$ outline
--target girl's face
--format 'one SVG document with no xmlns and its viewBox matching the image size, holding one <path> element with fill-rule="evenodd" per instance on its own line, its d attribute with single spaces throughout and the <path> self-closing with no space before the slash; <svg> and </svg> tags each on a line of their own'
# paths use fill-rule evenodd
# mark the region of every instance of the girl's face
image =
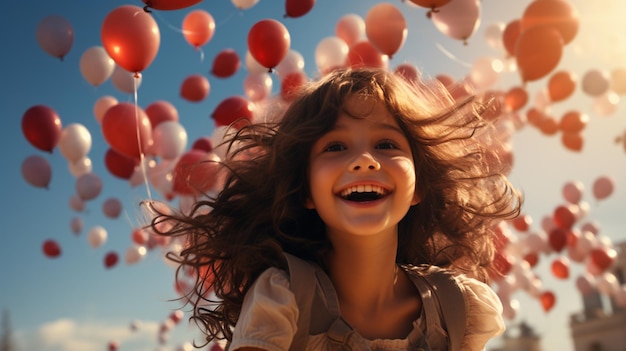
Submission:
<svg viewBox="0 0 626 351">
<path fill-rule="evenodd" d="M 414 161 L 408 140 L 382 102 L 376 101 L 355 95 L 347 98 L 343 106 L 351 115 L 341 112 L 333 128 L 314 143 L 311 152 L 309 166 L 310 197 L 307 201 L 307 207 L 316 210 L 326 225 L 329 237 L 339 234 L 359 235 L 364 236 L 385 233 L 396 235 L 398 222 L 404 217 L 410 206 L 418 203 L 419 199 L 415 191 L 416 182 Z"/>
</svg>

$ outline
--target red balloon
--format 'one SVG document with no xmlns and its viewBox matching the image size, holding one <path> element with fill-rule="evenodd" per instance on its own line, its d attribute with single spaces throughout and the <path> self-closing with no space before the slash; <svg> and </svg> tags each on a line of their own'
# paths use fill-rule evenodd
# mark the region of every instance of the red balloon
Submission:
<svg viewBox="0 0 626 351">
<path fill-rule="evenodd" d="M 514 87 L 507 91 L 504 97 L 504 103 L 508 110 L 513 112 L 519 110 L 525 106 L 528 101 L 528 94 L 525 88 L 517 86 L 519 87 Z"/>
<path fill-rule="evenodd" d="M 510 56 L 515 56 L 515 49 L 519 36 L 521 32 L 521 22 L 518 18 L 508 23 L 505 27 L 503 31 L 502 36 L 503 45 L 505 49 Z"/>
<path fill-rule="evenodd" d="M 159 124 L 166 121 L 172 121 L 179 122 L 179 117 L 178 112 L 175 106 L 169 102 L 163 100 L 159 100 L 150 104 L 145 108 L 145 112 L 150 120 L 152 129 L 153 129 Z"/>
<path fill-rule="evenodd" d="M 108 149 L 105 154 L 105 165 L 108 171 L 113 175 L 119 178 L 128 180 L 133 175 L 135 168 L 138 164 L 137 160 L 124 155 L 118 152 L 113 149 Z"/>
<path fill-rule="evenodd" d="M 427 8 L 433 10 L 442 6 L 443 6 L 449 2 L 451 0 L 409 0 L 413 3 L 419 6 Z"/>
<path fill-rule="evenodd" d="M 57 242 L 56 241 L 51 239 L 46 239 L 48 240 L 45 240 L 42 246 L 43 253 L 44 253 L 46 257 L 51 258 L 55 258 L 61 255 L 61 249 Z"/>
<path fill-rule="evenodd" d="M 182 32 L 184 37 L 187 42 L 197 49 L 209 42 L 213 37 L 215 30 L 215 22 L 213 16 L 208 12 L 202 9 L 198 9 L 190 12 L 184 17 L 182 25 Z"/>
<path fill-rule="evenodd" d="M 307 82 L 308 78 L 305 73 L 300 71 L 301 72 L 294 72 L 289 74 L 283 78 L 281 86 L 281 96 L 284 100 L 289 102 L 293 100 L 298 94 L 299 89 Z"/>
<path fill-rule="evenodd" d="M 567 230 L 557 227 L 556 227 L 549 231 L 548 237 L 548 241 L 551 248 L 556 252 L 561 252 L 567 243 Z"/>
<path fill-rule="evenodd" d="M 570 72 L 566 71 L 558 71 L 553 74 L 550 78 L 548 82 L 548 91 L 551 102 L 556 102 L 564 100 L 571 96 L 574 92 L 576 88 L 577 80 L 576 75 Z"/>
<path fill-rule="evenodd" d="M 300 17 L 308 13 L 312 9 L 315 4 L 315 0 L 285 0 L 285 17 L 291 17 L 293 18 Z"/>
<path fill-rule="evenodd" d="M 601 200 L 606 198 L 610 196 L 613 192 L 614 188 L 614 183 L 613 179 L 607 176 L 601 176 L 596 179 L 593 184 L 592 191 L 594 196 L 597 200 Z"/>
<path fill-rule="evenodd" d="M 119 257 L 117 253 L 113 251 L 111 251 L 106 254 L 104 258 L 104 267 L 108 269 L 113 267 L 118 263 L 119 259 Z"/>
<path fill-rule="evenodd" d="M 589 117 L 585 114 L 575 110 L 573 110 L 565 113 L 561 118 L 559 125 L 560 129 L 564 132 L 571 133 L 577 133 L 582 131 L 585 127 L 589 121 Z"/>
<path fill-rule="evenodd" d="M 202 75 L 198 74 L 193 74 L 186 77 L 183 81 L 180 88 L 180 95 L 186 100 L 192 102 L 199 102 L 205 99 L 208 95 L 210 91 L 210 84 L 207 78 Z"/>
<path fill-rule="evenodd" d="M 62 124 L 60 119 L 56 112 L 48 106 L 42 105 L 36 105 L 29 108 L 24 114 L 22 118 L 22 130 L 25 137 L 29 143 L 38 149 L 49 152 L 51 152 L 60 140 L 62 129 Z"/>
<path fill-rule="evenodd" d="M 347 61 L 347 65 L 353 68 L 364 67 L 369 67 L 385 69 L 387 65 L 388 60 L 387 56 L 382 54 L 370 41 L 360 41 L 351 46 L 349 49 Z"/>
<path fill-rule="evenodd" d="M 584 145 L 584 138 L 580 132 L 572 133 L 568 132 L 564 132 L 561 136 L 561 141 L 564 147 L 569 150 L 577 152 L 581 151 Z"/>
<path fill-rule="evenodd" d="M 247 42 L 249 52 L 256 61 L 263 66 L 271 70 L 280 63 L 289 51 L 291 42 L 290 35 L 286 27 L 280 22 L 273 19 L 266 19 L 258 22 L 252 26 L 248 33 Z"/>
<path fill-rule="evenodd" d="M 515 56 L 520 74 L 524 82 L 537 80 L 549 74 L 558 64 L 562 56 L 563 48 L 563 39 L 558 30 L 550 26 L 534 26 L 520 33 L 515 48 Z"/>
<path fill-rule="evenodd" d="M 410 83 L 415 83 L 419 82 L 420 78 L 421 77 L 418 68 L 413 65 L 408 63 L 405 63 L 398 65 L 393 72 L 401 76 L 407 81 Z"/>
<path fill-rule="evenodd" d="M 557 278 L 560 279 L 565 279 L 569 278 L 569 265 L 570 267 L 569 260 L 565 257 L 559 257 L 552 262 L 551 267 L 552 274 Z"/>
<path fill-rule="evenodd" d="M 217 77 L 222 78 L 226 78 L 231 76 L 235 74 L 241 66 L 241 61 L 239 56 L 235 50 L 231 49 L 225 49 L 219 53 L 215 58 L 212 66 L 211 73 Z"/>
<path fill-rule="evenodd" d="M 116 341 L 110 341 L 108 344 L 108 350 L 111 351 L 117 351 L 119 347 L 119 343 Z"/>
<path fill-rule="evenodd" d="M 210 152 L 213 150 L 213 146 L 210 138 L 208 137 L 199 137 L 199 138 L 195 140 L 191 147 L 191 149 L 204 151 L 206 152 Z"/>
<path fill-rule="evenodd" d="M 149 66 L 155 57 L 158 51 L 160 43 L 160 34 L 158 26 L 151 14 L 147 13 L 139 7 L 131 5 L 124 5 L 118 7 L 110 12 L 104 19 L 101 30 L 101 40 L 105 49 L 111 58 L 120 66 L 128 71 L 137 73 L 142 71 Z"/>
<path fill-rule="evenodd" d="M 590 255 L 590 259 L 593 264 L 602 272 L 603 272 L 611 268 L 617 259 L 617 254 L 616 250 L 612 249 L 602 248 L 596 248 L 591 250 Z"/>
<path fill-rule="evenodd" d="M 577 207 L 574 205 L 561 205 L 556 207 L 553 213 L 553 220 L 556 225 L 561 228 L 568 230 L 572 228 L 577 219 L 577 210 L 576 212 Z"/>
<path fill-rule="evenodd" d="M 554 293 L 550 291 L 546 291 L 540 295 L 540 301 L 543 308 L 545 312 L 549 312 L 554 306 L 556 302 L 556 297 Z"/>
<path fill-rule="evenodd" d="M 144 111 L 139 107 L 131 103 L 122 102 L 109 108 L 103 117 L 101 124 L 102 131 L 105 139 L 111 148 L 124 155 L 138 160 L 152 144 L 152 134 L 150 121 Z"/>
<path fill-rule="evenodd" d="M 532 252 L 525 254 L 523 258 L 528 263 L 531 268 L 535 266 L 536 266 L 539 260 L 539 255 L 535 252 Z"/>
<path fill-rule="evenodd" d="M 551 26 L 558 30 L 562 37 L 565 44 L 571 42 L 574 38 L 578 30 L 578 14 L 575 7 L 569 1 L 563 0 L 536 0 L 531 2 L 525 10 L 521 19 L 521 28 L 522 32 L 536 26 Z"/>
<path fill-rule="evenodd" d="M 521 215 L 517 217 L 512 221 L 513 226 L 517 231 L 524 232 L 528 231 L 533 221 L 532 222 L 532 217 L 528 215 Z"/>
<path fill-rule="evenodd" d="M 211 115 L 214 121 L 216 126 L 229 126 L 235 122 L 243 120 L 252 120 L 253 116 L 253 104 L 248 100 L 240 96 L 233 96 L 227 98 L 220 102 Z"/>
<path fill-rule="evenodd" d="M 181 156 L 174 167 L 173 176 L 173 191 L 179 194 L 186 195 L 194 195 L 204 193 L 214 188 L 218 180 L 218 174 L 220 167 L 219 160 L 213 154 L 205 152 L 201 150 L 194 150 L 192 149 Z"/>
<path fill-rule="evenodd" d="M 158 10 L 176 10 L 186 8 L 195 5 L 203 0 L 142 0 L 146 5 L 146 7 Z"/>
</svg>

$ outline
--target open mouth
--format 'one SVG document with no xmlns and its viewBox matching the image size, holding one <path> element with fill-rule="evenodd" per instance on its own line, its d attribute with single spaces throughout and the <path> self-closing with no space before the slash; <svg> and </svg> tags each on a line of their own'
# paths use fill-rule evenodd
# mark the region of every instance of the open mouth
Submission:
<svg viewBox="0 0 626 351">
<path fill-rule="evenodd" d="M 362 202 L 374 201 L 383 198 L 388 192 L 383 188 L 379 186 L 373 185 L 361 185 L 355 186 L 345 189 L 339 194 L 342 198 L 349 201 Z"/>
</svg>

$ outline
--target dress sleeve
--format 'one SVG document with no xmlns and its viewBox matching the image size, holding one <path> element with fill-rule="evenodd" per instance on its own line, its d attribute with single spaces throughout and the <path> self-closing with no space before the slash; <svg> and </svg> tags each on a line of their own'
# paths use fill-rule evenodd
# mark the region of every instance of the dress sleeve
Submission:
<svg viewBox="0 0 626 351">
<path fill-rule="evenodd" d="M 475 351 L 484 350 L 486 344 L 490 339 L 503 333 L 505 329 L 502 313 L 503 309 L 500 299 L 492 289 L 487 285 L 475 279 L 464 276 L 458 276 L 465 300 L 467 318 L 465 336 L 461 349 Z"/>
<path fill-rule="evenodd" d="M 294 295 L 289 288 L 289 279 L 286 272 L 277 268 L 271 267 L 261 274 L 253 284 L 245 295 L 239 319 L 235 327 L 229 350 L 236 350 L 242 347 L 254 347 L 269 351 L 287 351 L 295 334 L 298 316 L 298 310 Z"/>
</svg>

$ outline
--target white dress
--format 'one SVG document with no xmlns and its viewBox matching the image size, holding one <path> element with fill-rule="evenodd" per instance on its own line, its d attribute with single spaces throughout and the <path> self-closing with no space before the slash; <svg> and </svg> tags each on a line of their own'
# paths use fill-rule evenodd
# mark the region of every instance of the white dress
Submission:
<svg viewBox="0 0 626 351">
<path fill-rule="evenodd" d="M 269 351 L 288 351 L 295 332 L 299 313 L 294 294 L 290 289 L 288 272 L 272 267 L 261 274 L 245 296 L 240 316 L 235 328 L 229 350 L 233 351 L 243 347 L 254 347 Z M 461 349 L 465 351 L 476 351 L 483 350 L 486 342 L 504 331 L 501 302 L 492 289 L 487 285 L 477 280 L 461 275 L 458 280 L 465 299 L 466 312 L 467 318 L 466 323 L 465 336 Z M 369 340 L 357 335 L 352 346 L 352 350 L 383 351 L 422 350 L 409 341 L 424 339 L 425 319 L 423 313 L 413 324 L 413 329 L 407 337 L 402 339 L 381 339 Z M 332 350 L 324 333 L 309 336 L 306 351 L 328 351 Z"/>
</svg>

